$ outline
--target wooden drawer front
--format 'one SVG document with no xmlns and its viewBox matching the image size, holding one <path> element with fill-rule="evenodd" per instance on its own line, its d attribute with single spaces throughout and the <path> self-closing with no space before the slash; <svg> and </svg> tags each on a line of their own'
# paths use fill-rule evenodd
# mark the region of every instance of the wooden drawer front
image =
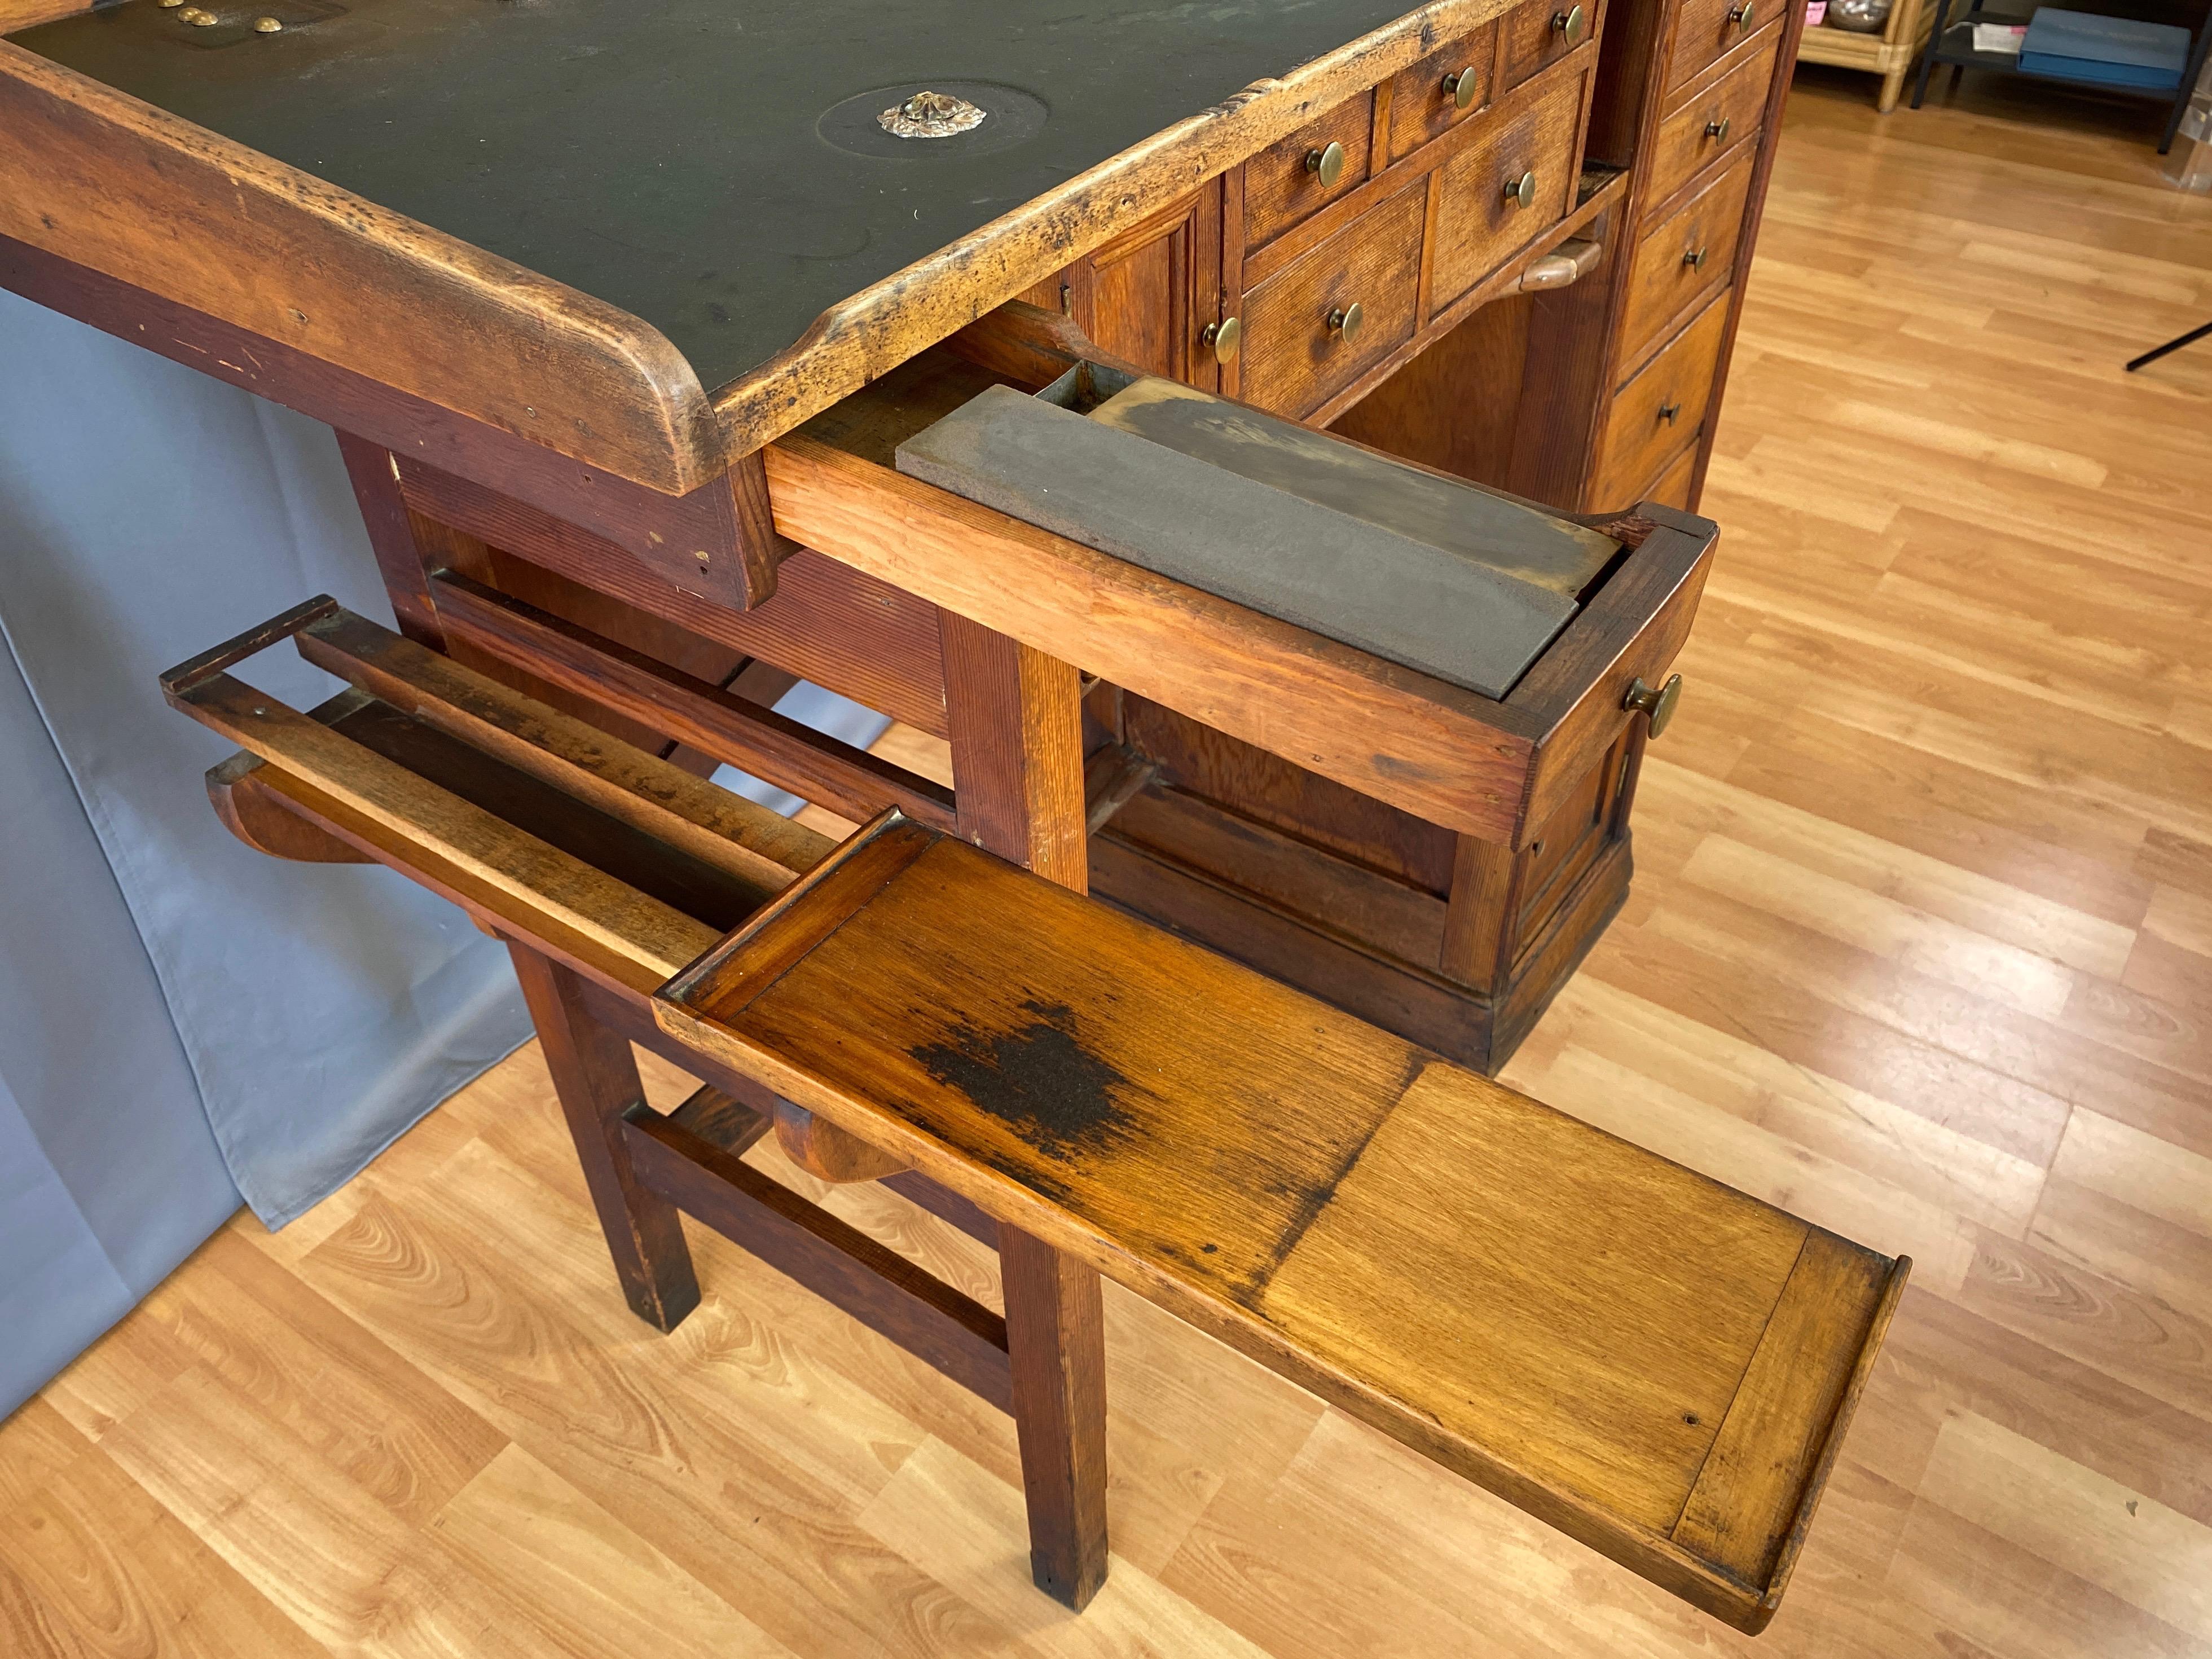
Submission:
<svg viewBox="0 0 2212 1659">
<path fill-rule="evenodd" d="M 1656 204 L 1666 201 L 1702 168 L 1735 145 L 1753 138 L 1760 129 L 1783 32 L 1777 24 L 1765 30 L 1765 44 L 1749 58 L 1707 86 L 1697 89 L 1659 125 L 1651 152 L 1646 200 Z"/>
<path fill-rule="evenodd" d="M 1510 90 L 1596 34 L 1601 7 L 1599 0 L 1528 0 L 1501 21 L 1504 38 L 1498 91 Z"/>
<path fill-rule="evenodd" d="M 1730 295 L 1725 289 L 1613 398 L 1592 500 L 1603 510 L 1632 503 L 1633 492 L 1658 472 L 1665 458 L 1698 431 L 1711 398 L 1713 374 L 1724 337 Z"/>
<path fill-rule="evenodd" d="M 1244 295 L 1243 399 L 1274 412 L 1297 417 L 1315 408 L 1412 337 L 1414 327 L 1425 187 L 1417 180 L 1308 252 Z M 1349 340 L 1329 323 L 1331 313 L 1358 303 L 1364 319 L 1357 338 Z"/>
<path fill-rule="evenodd" d="M 1388 132 L 1384 163 L 1399 160 L 1486 106 L 1490 101 L 1498 24 L 1494 21 L 1433 52 L 1394 77 L 1389 84 Z M 1463 108 L 1460 101 L 1457 77 L 1467 76 L 1473 88 Z"/>
<path fill-rule="evenodd" d="M 1698 447 L 1693 442 L 1669 464 L 1654 483 L 1640 492 L 1643 498 L 1686 511 L 1695 511 L 1692 498 Z"/>
<path fill-rule="evenodd" d="M 1703 295 L 1727 283 L 1732 269 L 1751 179 L 1752 158 L 1747 154 L 1674 213 L 1642 234 L 1629 275 L 1630 288 L 1617 370 L 1632 370 L 1668 324 Z"/>
<path fill-rule="evenodd" d="M 1245 247 L 1249 251 L 1261 246 L 1357 187 L 1369 175 L 1373 96 L 1371 91 L 1354 98 L 1245 162 L 1243 179 Z M 1344 154 L 1343 169 L 1334 185 L 1324 185 L 1308 160 L 1325 152 L 1331 142 L 1340 145 Z"/>
<path fill-rule="evenodd" d="M 1525 862 L 1519 883 L 1511 956 L 1517 961 L 1538 941 L 1543 929 L 1614 836 L 1620 786 L 1632 734 L 1625 732 L 1562 804 L 1551 813 L 1521 856 Z"/>
<path fill-rule="evenodd" d="M 1747 38 L 1765 22 L 1781 17 L 1784 5 L 1795 0 L 1680 0 L 1665 85 L 1668 94 L 1685 87 L 1726 52 Z"/>
<path fill-rule="evenodd" d="M 1575 157 L 1586 76 L 1568 74 L 1471 145 L 1443 170 L 1432 282 L 1431 307 L 1440 308 L 1459 297 L 1505 259 L 1565 215 L 1573 200 Z M 1527 208 L 1506 198 L 1507 187 L 1530 171 L 1536 176 L 1535 198 Z"/>
</svg>

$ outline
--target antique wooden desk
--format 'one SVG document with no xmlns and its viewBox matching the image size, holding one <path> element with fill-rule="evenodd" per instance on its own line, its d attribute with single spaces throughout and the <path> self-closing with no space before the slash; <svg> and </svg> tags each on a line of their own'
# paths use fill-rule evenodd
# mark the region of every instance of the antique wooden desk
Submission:
<svg viewBox="0 0 2212 1659">
<path fill-rule="evenodd" d="M 1017 7 L 293 0 L 232 5 L 0 2 L 0 283 L 336 427 L 404 639 L 313 605 L 178 672 L 172 699 L 245 745 L 210 788 L 240 836 L 284 857 L 382 860 L 454 898 L 511 943 L 631 1306 L 666 1329 L 697 1300 L 676 1208 L 705 1218 L 1015 1413 L 1040 1584 L 1079 1607 L 1106 1571 L 1097 1271 L 1108 1272 L 1735 1624 L 1770 1616 L 1905 1269 L 1534 1109 L 1474 1075 L 1499 1064 L 1626 896 L 1637 762 L 1667 717 L 1715 531 L 1692 516 L 1799 18 L 1762 0 L 1359 0 L 1168 11 L 1115 3 L 1036 17 Z M 1052 475 L 969 490 L 922 452 L 976 409 L 1136 374 L 1185 386 L 1218 436 L 1249 405 L 1337 435 L 1270 438 L 1271 450 L 1439 501 L 1438 545 L 1498 515 L 1594 552 L 1536 644 L 1494 685 L 1269 603 L 1224 532 L 1224 581 L 1183 580 L 1049 504 Z M 735 1156 L 772 1124 L 787 1151 L 830 1179 L 884 1179 L 1000 1246 L 1004 1321 L 774 1194 Z M 879 1045 L 921 1006 L 888 1002 L 842 1036 L 759 989 L 879 932 L 882 951 L 840 969 L 854 988 L 880 963 L 932 965 L 945 996 L 899 1057 Z M 1521 1294 L 1582 1333 L 1516 1316 L 1499 1341 L 1550 1380 L 1499 1397 L 1442 1357 L 1501 1261 L 1480 1239 L 1505 1216 L 1532 1250 Z M 792 725 L 767 707 L 801 675 L 948 741 L 951 787 Z M 281 636 L 353 684 L 310 718 L 270 707 L 224 671 Z M 1231 1238 L 1202 1189 L 1134 1218 L 1116 1182 L 1150 1185 L 1179 1158 L 1291 1204 Z M 727 761 L 868 827 L 836 851 L 696 781 Z M 671 1051 L 710 1085 L 672 1121 L 642 1115 L 626 1038 Z M 1371 1253 L 1407 1214 L 1455 1217 L 1426 1245 L 1463 1257 L 1434 1285 Z M 1127 1111 L 1135 1047 L 1243 1008 Z M 1592 1282 L 1591 1214 L 1657 1259 Z M 965 893 L 973 933 L 915 910 L 919 890 Z M 1629 1382 L 1688 1352 L 1707 1365 L 1676 1393 Z M 1009 867 L 1115 902 L 1054 908 Z M 1223 1093 L 1257 1078 L 1285 1116 L 1237 1115 Z M 1090 455 L 1097 399 L 1051 416 Z M 1316 485 L 1277 475 L 1267 500 L 1306 513 Z M 1550 519 L 1455 481 L 1554 504 Z M 1322 1081 L 1349 1105 L 1309 1122 Z M 972 1114 L 1026 1126 L 1010 1147 Z"/>
</svg>

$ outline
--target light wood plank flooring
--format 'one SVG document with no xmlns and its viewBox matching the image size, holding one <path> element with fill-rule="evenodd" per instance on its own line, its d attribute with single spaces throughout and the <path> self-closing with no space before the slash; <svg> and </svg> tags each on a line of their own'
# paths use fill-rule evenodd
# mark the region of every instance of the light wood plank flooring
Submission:
<svg viewBox="0 0 2212 1659">
<path fill-rule="evenodd" d="M 1110 1286 L 1114 1575 L 1081 1620 L 1030 1589 L 1009 1424 L 850 1322 L 696 1230 L 707 1304 L 668 1340 L 623 1310 L 534 1051 L 516 1057 L 411 1133 L 361 1180 L 280 1236 L 240 1219 L 0 1432 L 0 1651 L 8 1655 L 428 1656 L 1107 1656 L 1807 1655 L 2079 1659 L 2212 1653 L 2212 344 L 2124 380 L 2122 359 L 2212 314 L 2212 204 L 2161 187 L 2132 116 L 2028 125 L 2009 94 L 1878 119 L 1861 77 L 1805 84 L 1792 106 L 1706 506 L 1728 532 L 1687 655 L 1682 716 L 1645 768 L 1634 898 L 1507 1075 L 1542 1098 L 1920 1265 L 1781 1616 L 1758 1644 L 1733 1635 Z M 886 1194 L 845 1190 L 836 1205 L 988 1297 L 984 1255 Z"/>
</svg>

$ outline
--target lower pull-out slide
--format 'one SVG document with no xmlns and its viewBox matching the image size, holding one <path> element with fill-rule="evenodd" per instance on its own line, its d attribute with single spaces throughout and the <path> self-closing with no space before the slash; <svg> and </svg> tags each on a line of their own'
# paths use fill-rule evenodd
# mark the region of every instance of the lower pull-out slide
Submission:
<svg viewBox="0 0 2212 1659">
<path fill-rule="evenodd" d="M 1548 1108 L 1228 960 L 889 811 L 830 854 L 811 836 L 321 600 L 167 676 L 170 700 L 258 757 L 216 769 L 230 814 L 277 807 L 466 904 L 480 919 L 648 1006 L 660 1031 L 715 1075 L 746 1077 L 1009 1224 L 1036 1236 L 1729 1623 L 1756 1632 L 1776 1607 L 1908 1268 Z M 284 636 L 357 688 L 312 717 L 286 709 L 222 671 Z M 643 867 L 624 836 L 664 844 L 678 872 L 642 891 L 623 872 Z M 617 823 L 621 833 L 578 831 L 575 811 Z M 481 769 L 451 763 L 457 744 L 482 752 Z M 434 733 L 410 749 L 396 728 Z M 449 758 L 411 769 L 411 752 Z"/>
</svg>

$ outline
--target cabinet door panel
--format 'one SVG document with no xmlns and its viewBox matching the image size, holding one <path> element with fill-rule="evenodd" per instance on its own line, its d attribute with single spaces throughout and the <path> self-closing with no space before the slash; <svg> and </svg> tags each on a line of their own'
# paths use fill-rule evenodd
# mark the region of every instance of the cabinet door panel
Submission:
<svg viewBox="0 0 2212 1659">
<path fill-rule="evenodd" d="M 1218 370 L 1211 350 L 1199 342 L 1206 323 L 1218 320 L 1220 252 L 1219 186 L 1216 184 L 1120 237 L 1089 258 L 1088 306 L 1077 311 L 1089 337 L 1105 352 L 1151 373 L 1211 390 L 1218 388 Z"/>
</svg>

